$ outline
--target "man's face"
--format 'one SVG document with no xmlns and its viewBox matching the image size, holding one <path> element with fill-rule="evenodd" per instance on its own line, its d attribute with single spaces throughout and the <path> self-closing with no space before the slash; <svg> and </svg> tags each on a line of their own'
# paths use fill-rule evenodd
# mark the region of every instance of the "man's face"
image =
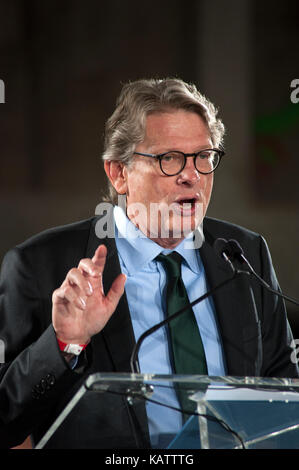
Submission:
<svg viewBox="0 0 299 470">
<path fill-rule="evenodd" d="M 124 186 L 127 198 L 127 214 L 130 219 L 144 234 L 164 247 L 174 247 L 193 230 L 201 224 L 209 203 L 213 184 L 213 174 L 203 175 L 196 170 L 193 158 L 187 158 L 186 167 L 176 176 L 166 176 L 161 171 L 158 160 L 148 157 L 134 155 L 132 165 L 123 169 Z M 182 110 L 176 110 L 172 112 L 157 113 L 148 116 L 146 123 L 146 131 L 144 141 L 136 146 L 136 152 L 155 154 L 160 154 L 172 150 L 178 150 L 188 154 L 212 147 L 212 142 L 206 126 L 200 116 L 195 113 Z"/>
</svg>

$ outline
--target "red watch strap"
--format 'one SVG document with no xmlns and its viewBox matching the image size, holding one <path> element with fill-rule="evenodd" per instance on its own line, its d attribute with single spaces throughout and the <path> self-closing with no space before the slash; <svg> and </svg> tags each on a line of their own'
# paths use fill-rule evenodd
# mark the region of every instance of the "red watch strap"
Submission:
<svg viewBox="0 0 299 470">
<path fill-rule="evenodd" d="M 61 351 L 64 352 L 70 352 L 68 351 L 70 344 L 71 343 L 65 343 L 60 340 L 57 338 L 58 345 Z M 77 344 L 78 350 L 83 351 L 87 346 L 87 344 Z M 72 344 L 72 346 L 76 346 L 74 345 Z"/>
</svg>

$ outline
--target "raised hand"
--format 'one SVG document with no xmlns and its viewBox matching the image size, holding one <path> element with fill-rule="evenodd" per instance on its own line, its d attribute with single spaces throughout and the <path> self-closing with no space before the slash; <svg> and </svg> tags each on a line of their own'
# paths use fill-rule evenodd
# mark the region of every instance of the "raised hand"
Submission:
<svg viewBox="0 0 299 470">
<path fill-rule="evenodd" d="M 107 250 L 104 245 L 100 245 L 97 249 L 92 259 L 87 258 L 80 261 L 78 267 L 70 270 L 60 288 L 53 292 L 52 301 L 53 305 L 52 312 L 52 323 L 58 339 L 65 343 L 82 344 L 86 344 L 90 341 L 91 337 L 102 330 L 115 310 L 120 299 L 124 291 L 126 276 L 121 274 L 115 279 L 109 291 L 105 297 L 102 282 L 102 276 L 106 260 Z"/>
</svg>

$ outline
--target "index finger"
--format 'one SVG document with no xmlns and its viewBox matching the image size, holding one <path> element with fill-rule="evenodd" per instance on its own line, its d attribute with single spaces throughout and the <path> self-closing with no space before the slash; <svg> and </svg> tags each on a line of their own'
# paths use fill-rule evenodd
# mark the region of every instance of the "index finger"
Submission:
<svg viewBox="0 0 299 470">
<path fill-rule="evenodd" d="M 105 245 L 100 245 L 96 250 L 94 255 L 92 259 L 92 262 L 99 268 L 101 272 L 103 272 L 107 254 L 107 249 Z"/>
</svg>

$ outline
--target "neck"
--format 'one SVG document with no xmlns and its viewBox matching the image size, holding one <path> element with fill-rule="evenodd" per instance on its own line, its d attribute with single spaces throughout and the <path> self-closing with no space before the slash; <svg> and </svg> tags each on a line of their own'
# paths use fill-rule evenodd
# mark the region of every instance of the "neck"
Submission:
<svg viewBox="0 0 299 470">
<path fill-rule="evenodd" d="M 144 222 L 142 218 L 138 218 L 131 214 L 127 211 L 126 215 L 131 222 L 147 237 L 162 247 L 166 249 L 173 249 L 179 245 L 193 230 L 188 230 L 188 233 L 177 231 L 176 232 L 170 229 L 165 228 L 163 233 L 163 228 L 161 228 L 162 225 L 156 228 L 155 224 L 147 223 L 142 223 Z M 162 236 L 165 234 L 166 236 Z"/>
</svg>

